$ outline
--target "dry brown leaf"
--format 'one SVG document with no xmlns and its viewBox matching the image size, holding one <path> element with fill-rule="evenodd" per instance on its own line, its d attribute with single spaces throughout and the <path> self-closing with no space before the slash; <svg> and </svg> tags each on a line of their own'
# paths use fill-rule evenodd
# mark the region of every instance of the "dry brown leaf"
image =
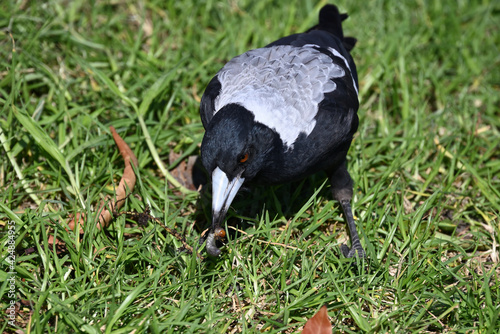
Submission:
<svg viewBox="0 0 500 334">
<path fill-rule="evenodd" d="M 115 191 L 115 195 L 105 200 L 101 201 L 98 211 L 100 214 L 97 226 L 98 230 L 108 225 L 112 218 L 124 214 L 131 216 L 139 225 L 143 225 L 151 220 L 163 227 L 166 231 L 176 238 L 182 243 L 185 250 L 191 253 L 195 252 L 191 246 L 187 244 L 183 236 L 174 229 L 168 227 L 159 220 L 151 215 L 148 205 L 144 212 L 126 212 L 118 213 L 118 210 L 124 205 L 127 194 L 133 191 L 136 181 L 136 177 L 134 171 L 134 167 L 138 168 L 138 161 L 134 154 L 126 143 L 118 134 L 112 125 L 110 128 L 114 140 L 124 160 L 125 166 L 122 177 Z M 189 181 L 193 187 L 191 174 L 197 157 L 190 157 L 187 164 L 183 161 L 178 175 L 186 181 Z M 78 213 L 74 216 L 69 218 L 67 225 L 70 230 L 83 226 L 86 216 L 82 213 Z M 50 245 L 55 244 L 58 248 L 58 253 L 64 251 L 65 244 L 51 235 L 48 241 Z M 25 250 L 25 253 L 31 253 L 35 251 L 35 247 Z M 197 253 L 198 258 L 203 259 L 201 255 Z M 80 233 L 85 232 L 80 228 Z"/>
<path fill-rule="evenodd" d="M 138 166 L 138 161 L 135 155 L 123 139 L 119 136 L 114 127 L 110 126 L 110 130 L 113 136 L 113 138 L 124 160 L 125 166 L 122 178 L 119 183 L 113 200 L 114 204 L 108 203 L 105 200 L 100 203 L 98 212 L 101 212 L 97 227 L 99 229 L 108 225 L 112 217 L 112 212 L 115 212 L 124 205 L 124 200 L 127 196 L 127 192 L 132 192 L 136 182 L 136 178 L 132 164 L 136 167 Z M 70 230 L 74 230 L 78 224 L 81 228 L 86 217 L 83 213 L 77 213 L 75 216 L 70 218 L 67 224 Z M 60 242 L 51 235 L 48 241 L 49 244 L 56 244 L 62 246 Z M 80 232 L 83 233 L 82 229 Z"/>
<path fill-rule="evenodd" d="M 178 163 L 178 165 L 170 171 L 171 175 L 182 185 L 186 188 L 192 190 L 198 190 L 195 184 L 193 177 L 193 170 L 198 157 L 199 156 L 189 156 L 187 160 L 188 161 L 184 160 Z M 172 151 L 169 154 L 169 163 L 171 164 L 179 158 L 181 154 L 177 154 Z"/>
<path fill-rule="evenodd" d="M 133 169 L 132 164 L 136 167 L 138 166 L 138 161 L 135 155 L 126 143 L 118 134 L 113 126 L 110 126 L 110 130 L 113 136 L 113 138 L 124 160 L 125 166 L 123 174 L 115 193 L 114 200 L 114 208 L 112 203 L 107 205 L 106 201 L 101 202 L 98 212 L 101 212 L 99 219 L 98 227 L 99 229 L 108 225 L 112 217 L 112 212 L 120 209 L 124 204 L 124 200 L 127 195 L 127 191 L 132 192 L 135 186 L 136 181 L 136 177 Z M 76 219 L 71 219 L 68 224 L 71 230 L 74 230 L 75 226 L 75 221 L 82 226 L 83 223 L 84 215 L 77 214 Z"/>
<path fill-rule="evenodd" d="M 206 170 L 203 166 L 199 155 L 193 155 L 185 156 L 181 159 L 184 153 L 175 153 L 174 150 L 170 150 L 168 158 L 169 166 L 169 173 L 178 181 L 180 185 L 186 189 L 200 192 L 203 186 L 208 182 Z M 175 167 L 170 167 L 175 165 Z"/>
<path fill-rule="evenodd" d="M 111 207 L 112 211 L 117 211 L 123 206 L 127 195 L 127 191 L 132 192 L 135 186 L 136 178 L 132 164 L 136 167 L 138 167 L 138 161 L 135 155 L 123 139 L 119 136 L 114 127 L 110 126 L 110 130 L 117 146 L 124 160 L 125 166 L 122 178 L 116 190 L 114 204 L 115 202 L 115 207 Z M 98 229 L 108 225 L 112 217 L 112 213 L 108 207 L 104 208 L 106 204 L 103 202 L 98 210 L 102 212 L 99 218 Z"/>
<path fill-rule="evenodd" d="M 322 306 L 320 310 L 310 319 L 306 323 L 302 332 L 302 334 L 332 334 L 332 326 L 328 317 L 327 308 L 326 306 Z"/>
</svg>

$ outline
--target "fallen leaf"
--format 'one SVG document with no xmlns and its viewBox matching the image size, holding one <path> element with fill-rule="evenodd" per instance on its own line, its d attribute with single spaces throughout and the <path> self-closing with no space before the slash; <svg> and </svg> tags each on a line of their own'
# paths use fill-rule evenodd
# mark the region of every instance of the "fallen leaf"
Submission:
<svg viewBox="0 0 500 334">
<path fill-rule="evenodd" d="M 103 200 L 99 206 L 98 212 L 101 212 L 97 227 L 100 229 L 108 225 L 112 217 L 112 212 L 115 212 L 123 206 L 127 195 L 127 191 L 132 192 L 136 182 L 136 177 L 133 169 L 132 164 L 136 167 L 138 166 L 138 161 L 135 155 L 126 143 L 118 134 L 113 126 L 110 126 L 110 130 L 113 136 L 113 138 L 124 160 L 125 166 L 123 174 L 118 186 L 115 191 L 114 204 L 104 202 Z M 83 225 L 83 220 L 86 216 L 77 214 L 75 219 L 71 219 L 68 223 L 69 229 L 74 230 L 76 221 L 77 224 Z"/>
<path fill-rule="evenodd" d="M 123 174 L 115 193 L 114 208 L 111 204 L 111 212 L 108 207 L 105 207 L 106 203 L 102 202 L 99 211 L 103 210 L 99 219 L 98 229 L 108 225 L 112 217 L 112 212 L 115 212 L 123 206 L 128 192 L 132 192 L 135 186 L 136 178 L 132 164 L 136 167 L 138 167 L 138 161 L 135 155 L 123 139 L 119 136 L 114 127 L 110 126 L 110 130 L 117 146 L 124 160 L 125 166 Z"/>
<path fill-rule="evenodd" d="M 202 166 L 199 156 L 195 155 L 192 155 L 177 163 L 176 167 L 170 170 L 170 173 L 181 185 L 190 190 L 199 191 L 202 185 L 207 183 L 206 175 Z M 179 158 L 182 154 L 177 154 L 172 151 L 169 154 L 169 164 L 171 165 L 175 163 Z"/>
<path fill-rule="evenodd" d="M 171 175 L 176 178 L 178 182 L 186 188 L 192 190 L 198 190 L 194 184 L 193 179 L 193 168 L 196 162 L 197 156 L 191 156 L 186 160 L 188 161 L 184 160 L 178 163 L 176 167 L 170 171 Z M 177 154 L 172 151 L 169 154 L 169 163 L 171 164 L 179 158 L 181 154 Z"/>
<path fill-rule="evenodd" d="M 144 225 L 150 220 L 154 221 L 165 229 L 169 233 L 176 238 L 182 243 L 185 250 L 191 253 L 196 252 L 185 240 L 184 236 L 179 233 L 174 229 L 168 227 L 159 220 L 151 215 L 148 205 L 143 213 L 134 211 L 118 213 L 118 210 L 124 205 L 126 197 L 133 191 L 136 181 L 134 167 L 138 168 L 138 161 L 134 154 L 124 140 L 118 134 L 112 125 L 110 131 L 124 161 L 125 165 L 122 177 L 117 188 L 116 187 L 114 196 L 110 197 L 106 200 L 101 201 L 98 211 L 100 213 L 97 228 L 100 229 L 107 226 L 112 218 L 125 214 L 130 216 L 140 225 Z M 197 158 L 193 156 L 188 159 L 188 163 L 182 162 L 178 171 L 178 177 L 193 187 L 192 179 L 193 169 Z M 82 213 L 78 213 L 68 218 L 68 229 L 73 230 L 77 227 L 83 226 L 86 216 Z M 65 251 L 65 244 L 51 235 L 48 241 L 49 245 L 56 245 L 58 253 Z M 34 246 L 25 250 L 26 255 L 32 253 L 36 250 Z M 196 253 L 199 259 L 204 259 L 199 253 Z M 80 233 L 84 233 L 83 229 L 80 229 Z"/>
<path fill-rule="evenodd" d="M 302 332 L 302 334 L 332 334 L 332 326 L 328 317 L 327 308 L 326 306 L 322 306 L 320 310 L 310 319 L 306 323 Z"/>
<path fill-rule="evenodd" d="M 98 212 L 101 212 L 97 226 L 100 229 L 108 225 L 111 220 L 113 211 L 114 213 L 123 206 L 128 192 L 132 192 L 136 182 L 136 178 L 132 164 L 136 167 L 138 166 L 138 161 L 135 155 L 123 139 L 119 136 L 114 127 L 110 126 L 110 131 L 123 159 L 124 159 L 125 166 L 122 177 L 116 190 L 112 205 L 111 202 L 103 201 L 100 203 Z M 67 224 L 70 230 L 74 230 L 78 226 L 83 226 L 84 221 L 86 218 L 83 213 L 78 213 L 74 216 L 70 217 Z M 64 246 L 63 243 L 58 240 L 52 235 L 50 235 L 48 241 L 50 245 L 55 243 L 58 246 Z M 34 247 L 26 250 L 25 253 L 30 253 L 34 251 Z M 82 229 L 79 233 L 83 233 Z"/>
</svg>

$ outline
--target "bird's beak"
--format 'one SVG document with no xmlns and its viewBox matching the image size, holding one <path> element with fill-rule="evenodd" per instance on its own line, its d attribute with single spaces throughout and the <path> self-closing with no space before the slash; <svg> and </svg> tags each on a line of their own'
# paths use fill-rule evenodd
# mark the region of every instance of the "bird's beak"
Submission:
<svg viewBox="0 0 500 334">
<path fill-rule="evenodd" d="M 230 181 L 225 173 L 218 167 L 212 172 L 212 216 L 213 214 L 212 228 L 220 226 L 233 200 L 245 179 L 239 175 L 235 177 Z"/>
</svg>

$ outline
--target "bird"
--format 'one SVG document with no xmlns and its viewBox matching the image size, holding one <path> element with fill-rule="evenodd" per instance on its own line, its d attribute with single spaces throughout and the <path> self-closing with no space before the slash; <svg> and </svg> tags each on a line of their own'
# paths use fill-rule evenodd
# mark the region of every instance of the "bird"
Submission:
<svg viewBox="0 0 500 334">
<path fill-rule="evenodd" d="M 216 257 L 222 254 L 215 241 L 225 237 L 225 231 L 221 226 L 232 203 L 240 188 L 247 183 L 270 185 L 281 184 L 302 179 L 312 174 L 324 171 L 329 179 L 333 196 L 341 205 L 350 237 L 351 247 L 343 244 L 339 248 L 345 257 L 367 257 L 358 235 L 350 203 L 353 195 L 353 182 L 347 169 L 346 157 L 358 125 L 358 78 L 355 64 L 350 53 L 357 41 L 354 37 L 344 37 L 342 23 L 349 15 L 340 13 L 336 5 L 328 4 L 320 9 L 318 24 L 304 32 L 283 37 L 261 48 L 253 49 L 233 58 L 220 69 L 207 85 L 200 102 L 200 117 L 205 130 L 200 149 L 201 161 L 211 178 L 212 188 L 212 224 L 207 235 L 206 250 L 209 255 Z"/>
</svg>

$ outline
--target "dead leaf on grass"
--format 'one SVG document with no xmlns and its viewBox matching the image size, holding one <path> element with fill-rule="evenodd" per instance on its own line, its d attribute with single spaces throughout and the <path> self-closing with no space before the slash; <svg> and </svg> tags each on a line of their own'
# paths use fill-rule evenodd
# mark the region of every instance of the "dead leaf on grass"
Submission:
<svg viewBox="0 0 500 334">
<path fill-rule="evenodd" d="M 126 143 L 118 134 L 113 126 L 110 126 L 110 131 L 123 159 L 124 159 L 125 166 L 123 174 L 118 186 L 115 191 L 114 204 L 107 201 L 102 201 L 97 212 L 101 212 L 97 227 L 100 229 L 107 226 L 111 220 L 112 216 L 112 212 L 116 212 L 118 210 L 124 205 L 124 201 L 127 196 L 127 192 L 132 192 L 135 186 L 136 178 L 132 164 L 137 168 L 138 166 L 138 161 L 135 155 Z M 69 229 L 74 230 L 76 224 L 83 225 L 84 214 L 77 214 L 75 219 L 71 219 L 68 223 Z"/>
<path fill-rule="evenodd" d="M 168 232 L 183 244 L 183 248 L 190 253 L 196 252 L 186 241 L 185 238 L 174 229 L 168 227 L 161 221 L 150 214 L 149 205 L 142 213 L 134 211 L 117 213 L 124 204 L 127 197 L 133 190 L 135 186 L 136 180 L 134 169 L 138 167 L 138 160 L 130 148 L 126 143 L 118 134 L 112 125 L 110 131 L 124 161 L 125 165 L 122 177 L 116 190 L 114 196 L 110 196 L 105 200 L 101 201 L 98 211 L 100 213 L 96 228 L 100 229 L 107 226 L 112 219 L 124 214 L 128 215 L 140 225 L 145 225 L 149 221 L 153 221 L 164 228 Z M 183 161 L 178 169 L 178 179 L 186 181 L 185 186 L 190 182 L 193 189 L 192 178 L 192 171 L 196 161 L 196 157 L 190 157 L 187 164 Z M 82 227 L 86 218 L 85 214 L 81 213 L 77 213 L 74 217 L 70 217 L 67 224 L 69 230 L 74 230 L 78 227 Z M 65 251 L 65 243 L 56 239 L 52 234 L 48 241 L 49 245 L 56 245 L 58 253 Z M 24 250 L 28 254 L 34 252 L 35 248 L 34 247 Z M 199 259 L 204 259 L 199 253 L 196 253 Z M 84 233 L 83 229 L 80 229 L 80 233 Z"/>
<path fill-rule="evenodd" d="M 117 211 L 124 205 L 124 201 L 127 196 L 127 192 L 132 192 L 135 186 L 136 178 L 133 166 L 138 167 L 138 161 L 135 155 L 123 139 L 119 136 L 114 127 L 110 126 L 110 131 L 124 161 L 125 165 L 124 171 L 121 179 L 113 197 L 106 200 L 101 201 L 98 212 L 101 212 L 97 226 L 100 229 L 108 225 L 112 218 L 112 213 Z M 70 230 L 74 230 L 77 226 L 82 227 L 86 218 L 84 213 L 78 213 L 74 216 L 69 218 L 67 225 Z M 64 244 L 51 235 L 48 240 L 49 245 L 55 244 L 58 246 L 64 246 Z M 28 249 L 24 252 L 29 253 L 31 249 Z M 80 233 L 85 232 L 80 229 Z"/>
<path fill-rule="evenodd" d="M 322 306 L 320 310 L 310 319 L 306 323 L 302 332 L 302 334 L 332 334 L 332 326 L 330 321 L 328 317 L 327 308 L 326 306 Z"/>
<path fill-rule="evenodd" d="M 198 156 L 189 156 L 187 160 L 185 159 L 180 162 L 174 169 L 170 170 L 171 175 L 174 177 L 186 188 L 194 191 L 198 190 L 193 179 L 193 170 L 195 166 Z M 169 157 L 169 164 L 174 163 L 180 156 L 180 154 L 177 154 L 170 150 Z"/>
</svg>

